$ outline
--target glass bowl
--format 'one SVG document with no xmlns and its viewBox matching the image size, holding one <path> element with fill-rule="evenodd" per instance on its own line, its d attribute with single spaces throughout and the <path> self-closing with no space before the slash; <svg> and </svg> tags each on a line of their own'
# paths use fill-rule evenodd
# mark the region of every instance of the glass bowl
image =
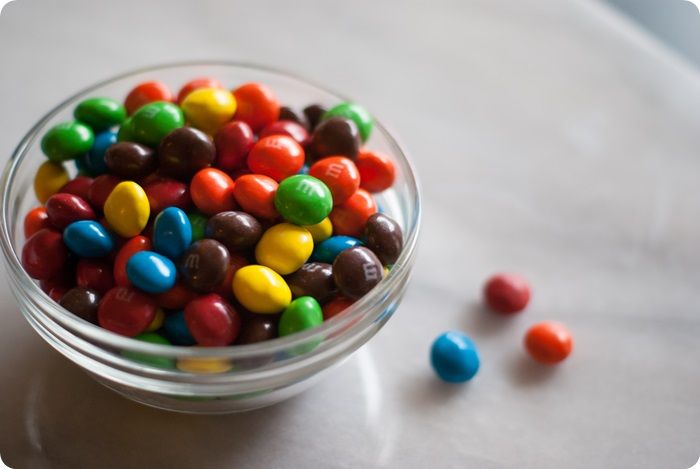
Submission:
<svg viewBox="0 0 700 469">
<path fill-rule="evenodd" d="M 176 411 L 198 413 L 223 413 L 249 410 L 273 404 L 292 396 L 307 388 L 330 367 L 339 363 L 371 338 L 394 313 L 405 291 L 414 261 L 420 218 L 420 196 L 415 174 L 402 148 L 381 123 L 377 121 L 367 147 L 390 156 L 396 164 L 397 176 L 394 187 L 378 195 L 377 201 L 383 211 L 396 220 L 403 228 L 405 244 L 402 254 L 389 273 L 372 291 L 341 314 L 308 331 L 256 344 L 224 347 L 188 347 L 152 344 L 117 335 L 76 317 L 51 300 L 25 272 L 21 266 L 20 255 L 23 243 L 23 219 L 26 212 L 38 204 L 32 189 L 33 178 L 38 167 L 45 159 L 39 147 L 41 136 L 52 126 L 62 121 L 71 120 L 73 109 L 80 100 L 94 96 L 105 96 L 121 99 L 139 82 L 157 79 L 175 90 L 190 79 L 201 76 L 216 77 L 229 87 L 251 81 L 268 84 L 283 104 L 299 109 L 310 103 L 334 104 L 347 99 L 336 93 L 289 74 L 269 68 L 233 62 L 189 62 L 150 67 L 117 76 L 88 87 L 56 106 L 31 129 L 18 145 L 2 174 L 1 241 L 10 282 L 21 311 L 33 328 L 54 348 L 85 370 L 100 383 L 131 399 L 154 407 Z M 168 368 L 156 367 L 127 357 L 151 357 Z M 72 166 L 69 170 L 74 176 L 76 169 Z"/>
</svg>

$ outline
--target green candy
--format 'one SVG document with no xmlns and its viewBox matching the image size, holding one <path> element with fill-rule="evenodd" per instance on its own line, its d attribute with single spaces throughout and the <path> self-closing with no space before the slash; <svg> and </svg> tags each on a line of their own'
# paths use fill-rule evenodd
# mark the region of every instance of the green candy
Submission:
<svg viewBox="0 0 700 469">
<path fill-rule="evenodd" d="M 285 336 L 313 328 L 323 323 L 323 316 L 321 308 L 317 300 L 310 296 L 302 296 L 292 301 L 283 312 L 280 318 L 278 330 L 280 336 Z"/>
<path fill-rule="evenodd" d="M 192 242 L 199 241 L 205 237 L 205 231 L 208 220 L 208 218 L 202 214 L 198 212 L 192 212 L 187 214 L 189 220 L 192 228 Z"/>
<path fill-rule="evenodd" d="M 134 141 L 133 123 L 131 117 L 129 117 L 123 121 L 118 131 L 117 136 L 117 141 L 121 142 L 125 141 L 130 142 Z"/>
<path fill-rule="evenodd" d="M 168 102 L 160 101 L 147 104 L 138 109 L 130 118 L 131 122 L 128 131 L 130 131 L 135 142 L 144 144 L 149 146 L 156 147 L 165 136 L 173 130 L 184 126 L 184 116 L 181 110 L 177 105 Z"/>
<path fill-rule="evenodd" d="M 333 207 L 333 202 L 331 193 L 327 186 L 319 179 L 306 175 L 294 175 L 283 180 L 279 185 L 274 200 L 274 204 L 277 210 L 288 222 L 299 225 L 312 225 L 321 222 L 331 211 Z"/>
<path fill-rule="evenodd" d="M 362 107 L 356 104 L 345 102 L 343 102 L 326 111 L 322 117 L 323 120 L 333 117 L 343 117 L 354 121 L 357 126 L 363 142 L 367 141 L 371 133 L 374 124 L 372 116 Z"/>
<path fill-rule="evenodd" d="M 92 128 L 95 133 L 99 132 L 120 124 L 126 119 L 126 110 L 122 104 L 110 98 L 104 98 L 96 97 L 87 99 L 79 103 L 74 112 L 74 117 Z"/>
<path fill-rule="evenodd" d="M 121 355 L 131 360 L 148 365 L 160 368 L 171 369 L 175 368 L 175 364 L 172 358 L 151 355 L 143 353 L 124 351 Z M 134 339 L 154 344 L 171 345 L 169 341 L 157 333 L 151 332 L 147 332 L 134 337 Z"/>
<path fill-rule="evenodd" d="M 86 153 L 90 150 L 94 142 L 94 134 L 90 127 L 76 121 L 59 123 L 50 129 L 43 137 L 41 141 L 41 149 L 48 159 L 55 162 L 60 162 L 73 159 Z"/>
</svg>

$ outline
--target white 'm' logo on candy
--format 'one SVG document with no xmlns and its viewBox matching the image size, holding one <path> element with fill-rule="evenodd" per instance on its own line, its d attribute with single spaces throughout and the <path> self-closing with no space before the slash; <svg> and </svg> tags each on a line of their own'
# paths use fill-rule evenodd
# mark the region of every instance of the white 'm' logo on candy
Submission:
<svg viewBox="0 0 700 469">
<path fill-rule="evenodd" d="M 129 290 L 125 288 L 120 288 L 116 293 L 115 298 L 120 301 L 127 302 L 131 302 L 133 298 L 134 294 L 134 292 Z"/>
<path fill-rule="evenodd" d="M 190 254 L 185 260 L 185 267 L 186 267 L 190 269 L 197 269 L 199 268 L 200 256 L 197 254 Z"/>
<path fill-rule="evenodd" d="M 367 263 L 363 264 L 363 271 L 365 279 L 365 280 L 369 281 L 376 280 L 379 278 L 379 273 L 376 265 L 375 265 L 371 263 Z"/>
<path fill-rule="evenodd" d="M 306 179 L 305 179 L 303 180 L 302 180 L 297 188 L 298 191 L 308 196 L 312 195 L 315 191 L 315 187 L 314 186 L 311 182 Z"/>
<path fill-rule="evenodd" d="M 326 171 L 325 174 L 330 177 L 335 178 L 336 178 L 340 177 L 344 168 L 342 164 L 337 163 L 333 163 L 328 166 Z"/>
</svg>

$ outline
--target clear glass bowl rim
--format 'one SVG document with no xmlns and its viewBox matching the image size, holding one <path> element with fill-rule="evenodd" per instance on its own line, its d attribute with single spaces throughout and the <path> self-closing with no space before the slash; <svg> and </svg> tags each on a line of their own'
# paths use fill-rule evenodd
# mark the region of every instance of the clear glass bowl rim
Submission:
<svg viewBox="0 0 700 469">
<path fill-rule="evenodd" d="M 9 197 L 16 172 L 41 129 L 56 115 L 76 100 L 99 88 L 139 74 L 191 66 L 234 67 L 273 74 L 311 86 L 345 101 L 350 99 L 326 87 L 292 73 L 272 67 L 246 62 L 218 60 L 195 60 L 165 63 L 131 70 L 87 86 L 61 102 L 40 119 L 24 136 L 13 152 L 3 171 L 0 181 L 2 203 L 0 207 L 0 241 L 8 271 L 40 306 L 42 313 L 47 315 L 60 326 L 72 332 L 78 331 L 83 338 L 125 351 L 182 358 L 205 358 L 218 357 L 234 359 L 243 359 L 261 355 L 279 353 L 317 338 L 335 335 L 352 335 L 354 326 L 371 323 L 384 312 L 378 308 L 371 312 L 371 321 L 357 321 L 364 311 L 393 289 L 408 272 L 411 267 L 410 259 L 414 256 L 420 227 L 421 211 L 420 186 L 413 166 L 405 151 L 394 136 L 376 117 L 374 127 L 382 130 L 403 166 L 408 169 L 404 175 L 414 198 L 414 212 L 404 236 L 404 248 L 399 258 L 385 279 L 367 295 L 354 303 L 342 314 L 328 320 L 318 327 L 299 333 L 254 344 L 219 347 L 193 347 L 153 344 L 118 335 L 73 315 L 54 302 L 25 272 L 11 241 L 9 218 L 12 214 Z"/>
</svg>

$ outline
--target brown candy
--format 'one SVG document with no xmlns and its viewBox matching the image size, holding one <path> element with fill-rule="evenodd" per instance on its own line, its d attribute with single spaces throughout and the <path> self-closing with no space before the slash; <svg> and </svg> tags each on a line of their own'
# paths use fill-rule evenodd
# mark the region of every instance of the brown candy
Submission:
<svg viewBox="0 0 700 469">
<path fill-rule="evenodd" d="M 298 114 L 291 108 L 287 106 L 280 107 L 279 121 L 286 120 L 295 122 L 301 125 L 308 130 L 309 129 L 309 125 L 305 117 Z"/>
<path fill-rule="evenodd" d="M 256 218 L 244 212 L 234 211 L 227 211 L 216 214 L 208 220 L 206 227 L 206 237 L 214 239 L 222 243 L 231 252 L 250 248 L 256 245 L 263 233 L 263 228 Z"/>
<path fill-rule="evenodd" d="M 403 238 L 401 229 L 397 223 L 389 217 L 381 213 L 376 213 L 368 218 L 365 226 L 364 235 L 367 241 L 366 244 L 377 256 L 383 265 L 391 265 L 395 263 L 401 252 L 403 245 Z"/>
<path fill-rule="evenodd" d="M 214 143 L 208 135 L 197 129 L 190 127 L 183 127 L 174 130 L 163 138 L 159 146 L 158 155 L 161 173 L 182 180 L 189 180 L 197 171 L 211 165 L 216 155 Z"/>
<path fill-rule="evenodd" d="M 158 163 L 154 152 L 151 148 L 137 143 L 129 142 L 118 142 L 107 149 L 104 157 L 106 165 L 113 174 L 124 179 L 135 180 L 142 179 L 156 170 Z"/>
<path fill-rule="evenodd" d="M 334 296 L 337 291 L 333 276 L 333 272 L 332 265 L 326 263 L 316 262 L 311 262 L 305 264 L 298 270 L 285 278 L 290 288 L 294 297 L 308 296 L 312 296 L 320 303 L 324 303 Z"/>
<path fill-rule="evenodd" d="M 309 129 L 314 130 L 320 122 L 322 118 L 326 111 L 326 108 L 318 104 L 312 104 L 303 109 L 303 112 L 309 124 Z"/>
<path fill-rule="evenodd" d="M 67 310 L 79 317 L 87 321 L 97 324 L 97 313 L 100 300 L 100 295 L 95 291 L 88 289 L 79 287 L 75 287 L 67 291 L 58 303 Z"/>
<path fill-rule="evenodd" d="M 278 322 L 277 315 L 257 315 L 252 314 L 244 316 L 242 325 L 236 340 L 236 344 L 242 345 L 246 344 L 250 344 L 272 339 L 277 337 Z"/>
<path fill-rule="evenodd" d="M 355 123 L 348 119 L 341 117 L 332 117 L 320 123 L 313 133 L 309 145 L 309 151 L 312 161 L 316 161 L 327 156 L 344 156 L 353 160 L 356 159 L 361 143 L 359 131 Z"/>
<path fill-rule="evenodd" d="M 184 253 L 179 262 L 179 270 L 183 283 L 198 292 L 211 292 L 216 290 L 222 283 L 227 273 L 230 262 L 230 254 L 224 245 L 217 241 L 212 239 L 203 239 L 192 244 Z"/>
<path fill-rule="evenodd" d="M 363 296 L 381 281 L 383 274 L 383 268 L 381 263 L 377 257 L 372 251 L 365 247 L 357 246 L 343 251 L 337 256 L 333 264 L 333 274 L 336 285 L 342 294 L 353 299 L 357 299 Z"/>
</svg>

